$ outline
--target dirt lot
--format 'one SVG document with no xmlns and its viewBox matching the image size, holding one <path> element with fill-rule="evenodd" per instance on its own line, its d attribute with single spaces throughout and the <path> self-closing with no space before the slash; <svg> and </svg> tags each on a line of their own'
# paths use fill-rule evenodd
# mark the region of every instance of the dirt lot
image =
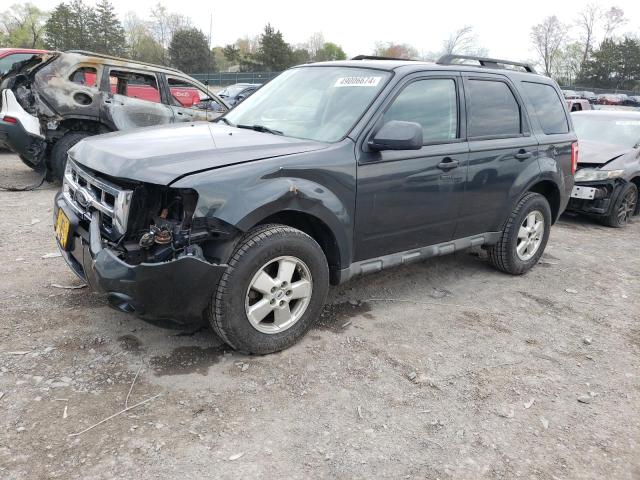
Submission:
<svg viewBox="0 0 640 480">
<path fill-rule="evenodd" d="M 640 219 L 624 230 L 607 229 L 582 218 L 564 218 L 554 229 L 542 263 L 524 277 L 510 277 L 492 270 L 480 251 L 466 252 L 356 280 L 332 291 L 322 322 L 294 347 L 282 353 L 252 358 L 226 350 L 209 329 L 174 330 L 152 325 L 107 308 L 103 299 L 83 289 L 70 290 L 54 287 L 79 285 L 60 257 L 42 258 L 57 251 L 52 235 L 52 186 L 32 192 L 0 194 L 0 479 L 93 478 L 215 478 L 219 479 L 397 478 L 442 479 L 510 478 L 561 479 L 573 478 L 640 479 Z M 0 154 L 0 183 L 32 182 L 35 176 L 12 155 Z M 150 400 L 82 434 L 73 435 L 122 410 L 137 371 L 128 406 Z"/>
</svg>

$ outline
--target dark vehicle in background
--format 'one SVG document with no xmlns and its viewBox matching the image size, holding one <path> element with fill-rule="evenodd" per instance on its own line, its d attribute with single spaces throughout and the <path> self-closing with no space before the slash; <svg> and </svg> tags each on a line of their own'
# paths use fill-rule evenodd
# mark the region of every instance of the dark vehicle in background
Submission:
<svg viewBox="0 0 640 480">
<path fill-rule="evenodd" d="M 588 110 L 592 110 L 593 108 L 591 104 L 588 100 L 584 99 L 569 99 L 571 100 L 566 100 L 566 102 L 570 112 Z"/>
<path fill-rule="evenodd" d="M 0 48 L 0 78 L 9 71 L 14 64 L 31 58 L 33 55 L 38 54 L 46 53 L 45 50 L 21 48 Z"/>
<path fill-rule="evenodd" d="M 17 153 L 25 164 L 33 168 L 46 167 L 50 178 L 59 179 L 63 176 L 68 150 L 79 141 L 89 136 L 119 130 L 198 120 L 211 120 L 228 111 L 228 106 L 199 82 L 177 70 L 88 52 L 48 52 L 36 55 L 18 64 L 2 78 L 0 85 L 0 143 Z"/>
<path fill-rule="evenodd" d="M 581 98 L 579 93 L 573 90 L 562 90 L 563 96 L 564 94 L 565 99 L 577 99 Z"/>
<path fill-rule="evenodd" d="M 640 106 L 640 102 L 638 97 L 636 96 L 631 96 L 625 95 L 622 99 L 622 106 L 638 107 Z"/>
<path fill-rule="evenodd" d="M 218 96 L 224 100 L 231 108 L 241 102 L 260 88 L 263 84 L 239 83 L 227 87 L 218 92 Z"/>
<path fill-rule="evenodd" d="M 568 210 L 587 214 L 599 218 L 608 226 L 621 227 L 627 224 L 633 215 L 640 213 L 640 204 L 638 200 L 638 191 L 640 187 L 640 111 L 601 111 L 581 112 L 572 114 L 574 126 L 580 143 L 580 153 L 578 161 L 578 169 L 575 175 L 575 185 L 572 192 Z"/>
<path fill-rule="evenodd" d="M 556 83 L 524 64 L 493 59 L 447 55 L 434 63 L 366 57 L 301 66 L 285 71 L 215 122 L 202 122 L 107 134 L 80 142 L 70 152 L 62 189 L 55 199 L 54 222 L 59 248 L 71 269 L 97 291 L 105 292 L 111 306 L 146 318 L 182 321 L 206 318 L 225 343 L 242 351 L 265 354 L 289 347 L 308 330 L 320 314 L 330 284 L 339 284 L 356 276 L 476 246 L 486 247 L 490 263 L 505 273 L 522 275 L 537 263 L 546 246 L 551 227 L 566 207 L 572 188 L 578 150 L 567 107 Z"/>
<path fill-rule="evenodd" d="M 578 92 L 577 92 L 580 98 L 588 100 L 591 103 L 595 103 L 597 97 L 595 93 L 590 91 L 580 91 Z"/>
</svg>

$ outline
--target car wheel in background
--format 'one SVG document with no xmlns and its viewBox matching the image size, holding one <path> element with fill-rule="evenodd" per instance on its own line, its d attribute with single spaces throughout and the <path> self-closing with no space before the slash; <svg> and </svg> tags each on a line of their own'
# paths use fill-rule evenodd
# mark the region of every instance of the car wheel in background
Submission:
<svg viewBox="0 0 640 480">
<path fill-rule="evenodd" d="M 51 149 L 50 164 L 50 168 L 53 179 L 57 181 L 61 181 L 64 175 L 67 159 L 68 152 L 76 143 L 91 135 L 87 133 L 75 132 L 71 132 L 66 134 L 55 143 Z"/>
<path fill-rule="evenodd" d="M 488 249 L 489 259 L 493 266 L 504 272 L 517 275 L 525 273 L 535 265 L 543 253 L 548 240 L 552 219 L 549 203 L 544 196 L 529 191 L 520 199 L 515 208 L 508 218 L 499 241 Z"/>
<path fill-rule="evenodd" d="M 240 241 L 228 263 L 229 267 L 222 277 L 211 302 L 207 314 L 214 331 L 231 347 L 248 353 L 265 354 L 282 350 L 290 346 L 303 336 L 320 314 L 328 291 L 329 275 L 326 258 L 321 248 L 310 236 L 294 228 L 282 225 L 264 225 L 256 228 L 246 234 Z"/>
<path fill-rule="evenodd" d="M 628 224 L 632 217 L 636 212 L 638 201 L 638 189 L 636 185 L 632 183 L 626 183 L 622 188 L 608 215 L 603 218 L 603 223 L 608 226 L 616 228 L 622 227 Z"/>
</svg>

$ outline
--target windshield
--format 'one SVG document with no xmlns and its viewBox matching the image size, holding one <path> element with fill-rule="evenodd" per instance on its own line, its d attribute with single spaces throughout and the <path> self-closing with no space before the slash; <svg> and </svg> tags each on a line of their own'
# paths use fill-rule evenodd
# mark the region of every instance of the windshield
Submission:
<svg viewBox="0 0 640 480">
<path fill-rule="evenodd" d="M 587 115 L 573 115 L 572 118 L 578 140 L 582 140 L 617 145 L 625 147 L 632 148 L 640 142 L 640 115 L 636 118 L 612 117 L 602 117 Z"/>
<path fill-rule="evenodd" d="M 283 73 L 257 91 L 225 116 L 228 121 L 235 125 L 263 126 L 278 131 L 287 136 L 335 143 L 347 134 L 384 86 L 391 73 L 372 69 L 327 66 L 294 68 Z"/>
</svg>

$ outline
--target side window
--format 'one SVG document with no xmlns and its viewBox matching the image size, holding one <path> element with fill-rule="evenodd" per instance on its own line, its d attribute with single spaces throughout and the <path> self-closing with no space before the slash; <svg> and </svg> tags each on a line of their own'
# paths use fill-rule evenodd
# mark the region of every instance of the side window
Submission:
<svg viewBox="0 0 640 480">
<path fill-rule="evenodd" d="M 520 108 L 512 92 L 506 83 L 500 81 L 471 79 L 465 84 L 466 90 L 468 117 L 468 137 L 498 136 L 516 136 L 522 132 Z"/>
<path fill-rule="evenodd" d="M 200 110 L 225 111 L 226 109 L 219 104 L 215 99 L 209 97 L 209 94 L 190 82 L 174 77 L 167 77 L 168 84 L 171 97 L 170 100 L 172 105 L 182 107 Z"/>
<path fill-rule="evenodd" d="M 0 76 L 6 73 L 10 70 L 14 63 L 20 62 L 31 58 L 35 54 L 29 53 L 24 54 L 11 54 L 4 57 L 0 58 Z"/>
<path fill-rule="evenodd" d="M 406 86 L 396 98 L 384 115 L 383 119 L 385 123 L 392 120 L 415 122 L 421 125 L 423 130 L 423 143 L 428 144 L 445 142 L 458 138 L 458 115 L 456 85 L 454 79 L 426 79 L 413 82 Z"/>
<path fill-rule="evenodd" d="M 109 80 L 110 88 L 112 93 L 148 101 L 159 103 L 161 102 L 161 98 L 156 77 L 154 75 L 122 70 L 110 70 Z"/>
<path fill-rule="evenodd" d="M 76 70 L 70 75 L 69 79 L 74 83 L 94 88 L 97 87 L 97 70 L 93 67 L 81 67 Z"/>
<path fill-rule="evenodd" d="M 561 99 L 554 88 L 550 85 L 530 82 L 522 82 L 522 86 L 524 91 L 534 108 L 535 113 L 541 125 L 544 134 L 558 134 L 567 133 L 569 129 L 567 120 Z M 577 102 L 573 102 L 572 111 L 577 111 L 582 110 L 582 106 Z"/>
</svg>

